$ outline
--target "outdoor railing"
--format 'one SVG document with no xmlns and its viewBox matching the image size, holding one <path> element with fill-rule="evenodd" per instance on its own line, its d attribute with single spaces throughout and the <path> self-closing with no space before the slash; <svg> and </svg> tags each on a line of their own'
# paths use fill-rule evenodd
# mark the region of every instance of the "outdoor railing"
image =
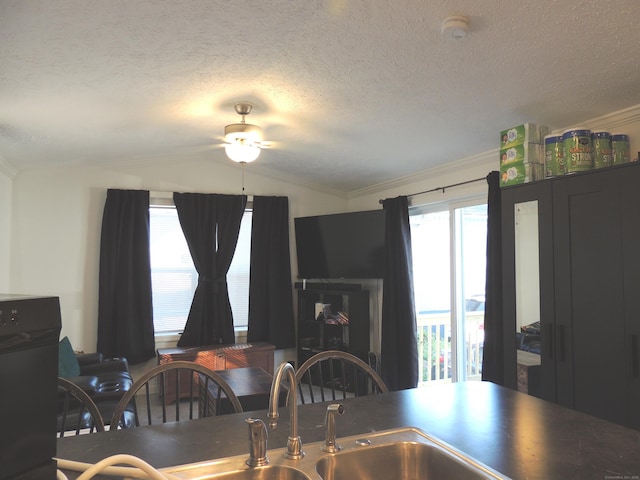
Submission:
<svg viewBox="0 0 640 480">
<path fill-rule="evenodd" d="M 428 382 L 450 383 L 452 378 L 451 349 L 451 328 L 450 312 L 417 314 L 417 332 L 419 364 L 419 386 Z M 479 380 L 481 376 L 482 352 L 484 337 L 484 311 L 465 312 L 465 333 L 464 356 L 466 380 Z"/>
</svg>

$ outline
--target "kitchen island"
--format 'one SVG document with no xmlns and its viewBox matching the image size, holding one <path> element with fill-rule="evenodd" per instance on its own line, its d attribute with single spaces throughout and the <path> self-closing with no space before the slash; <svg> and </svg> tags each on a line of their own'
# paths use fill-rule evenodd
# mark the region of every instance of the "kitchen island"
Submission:
<svg viewBox="0 0 640 480">
<path fill-rule="evenodd" d="M 640 432 L 620 426 L 487 382 L 466 382 L 433 386 L 341 401 L 346 413 L 336 419 L 337 438 L 406 426 L 419 428 L 494 469 L 514 479 L 601 479 L 640 479 Z M 58 439 L 57 458 L 93 462 L 117 453 L 130 453 L 158 468 L 248 453 L 248 431 L 244 419 L 251 417 L 266 419 L 266 410 L 169 424 Z M 304 444 L 323 440 L 326 403 L 299 406 L 299 432 Z M 278 428 L 269 432 L 268 449 L 285 447 L 289 432 L 289 418 L 287 408 L 281 408 Z"/>
</svg>

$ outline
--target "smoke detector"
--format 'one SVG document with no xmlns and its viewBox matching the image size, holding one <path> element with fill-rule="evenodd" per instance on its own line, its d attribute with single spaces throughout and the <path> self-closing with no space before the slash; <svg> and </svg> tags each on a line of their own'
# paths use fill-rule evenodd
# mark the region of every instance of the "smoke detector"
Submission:
<svg viewBox="0 0 640 480">
<path fill-rule="evenodd" d="M 443 21 L 441 29 L 441 33 L 444 37 L 451 38 L 458 40 L 462 39 L 466 37 L 469 31 L 469 18 L 465 16 L 459 15 L 454 15 L 448 17 Z"/>
</svg>

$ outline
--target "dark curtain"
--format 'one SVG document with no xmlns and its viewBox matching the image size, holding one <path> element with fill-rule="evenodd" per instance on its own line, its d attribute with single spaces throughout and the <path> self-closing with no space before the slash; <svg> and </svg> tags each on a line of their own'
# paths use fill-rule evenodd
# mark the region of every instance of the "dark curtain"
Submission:
<svg viewBox="0 0 640 480">
<path fill-rule="evenodd" d="M 270 197 L 254 196 L 253 209 L 251 247 L 248 334 L 248 342 L 263 341 L 274 344 L 277 349 L 295 347 L 295 330 L 293 309 L 289 239 L 289 213 L 287 197 Z"/>
<path fill-rule="evenodd" d="M 485 304 L 484 331 L 485 335 L 483 352 L 482 373 L 482 379 L 504 386 L 504 370 L 503 366 L 504 346 L 502 308 L 502 251 L 501 206 L 501 192 L 499 184 L 499 172 L 493 171 L 487 176 L 488 190 L 487 247 Z"/>
<path fill-rule="evenodd" d="M 199 275 L 198 282 L 183 334 L 178 342 L 178 346 L 196 346 L 222 343 L 226 344 L 235 343 L 232 312 L 229 300 L 226 276 L 234 254 L 247 199 L 246 195 L 203 194 L 195 193 L 174 193 L 174 200 L 180 223 L 196 269 Z"/>
<path fill-rule="evenodd" d="M 108 189 L 103 215 L 100 254 L 98 324 L 97 350 L 107 357 L 126 357 L 130 363 L 135 364 L 149 359 L 155 356 L 155 350 L 152 305 L 151 272 L 149 246 L 149 191 Z"/>
<path fill-rule="evenodd" d="M 383 282 L 382 324 L 381 347 L 381 360 L 382 376 L 389 389 L 393 391 L 417 387 L 418 378 L 418 356 L 415 309 L 414 302 L 412 260 L 411 239 L 407 196 L 383 200 L 383 207 L 386 213 L 385 250 L 385 264 Z"/>
</svg>

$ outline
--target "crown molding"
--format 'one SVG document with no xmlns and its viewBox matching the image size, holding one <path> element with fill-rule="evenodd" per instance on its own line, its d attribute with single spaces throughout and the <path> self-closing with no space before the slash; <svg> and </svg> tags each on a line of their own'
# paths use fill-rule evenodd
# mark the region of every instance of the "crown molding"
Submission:
<svg viewBox="0 0 640 480">
<path fill-rule="evenodd" d="M 0 156 L 0 172 L 6 175 L 8 178 L 13 179 L 17 175 L 18 171 L 16 167 L 1 155 Z"/>
<path fill-rule="evenodd" d="M 497 148 L 492 150 L 453 161 L 449 161 L 444 164 L 408 175 L 384 182 L 368 187 L 352 191 L 348 195 L 350 199 L 361 197 L 383 192 L 392 189 L 399 189 L 409 184 L 413 184 L 431 180 L 438 177 L 459 173 L 462 169 L 466 169 L 487 167 L 489 170 L 497 168 L 497 160 L 499 157 L 499 149 Z"/>
<path fill-rule="evenodd" d="M 591 129 L 606 130 L 613 134 L 614 133 L 626 133 L 623 128 L 626 126 L 640 123 L 640 105 L 636 105 L 631 107 L 592 119 L 579 124 L 570 126 L 560 129 L 554 130 L 554 133 L 562 133 L 562 131 L 572 128 L 583 126 Z"/>
</svg>

